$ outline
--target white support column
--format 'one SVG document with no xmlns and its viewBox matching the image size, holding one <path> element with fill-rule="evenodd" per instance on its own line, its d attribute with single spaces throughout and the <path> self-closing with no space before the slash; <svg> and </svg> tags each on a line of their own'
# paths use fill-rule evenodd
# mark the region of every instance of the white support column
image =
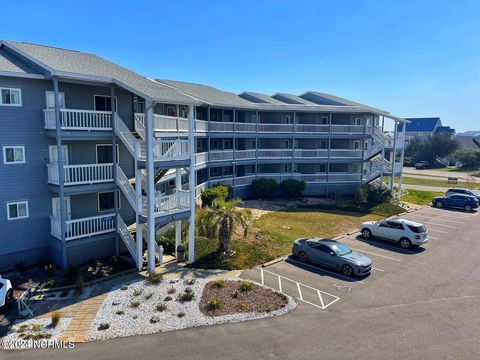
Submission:
<svg viewBox="0 0 480 360">
<path fill-rule="evenodd" d="M 182 241 L 181 236 L 181 221 L 175 221 L 175 255 L 177 258 L 177 249 L 178 245 L 180 245 Z M 177 167 L 176 172 L 176 181 L 175 179 L 176 191 L 178 195 L 182 187 L 181 178 L 181 169 Z M 180 198 L 177 195 L 177 205 L 179 205 Z"/>
<path fill-rule="evenodd" d="M 401 169 L 399 183 L 399 191 L 400 197 L 403 193 L 403 167 L 404 159 L 405 143 L 405 139 L 406 125 L 404 122 L 402 125 L 402 135 L 401 139 L 402 139 L 401 143 L 403 144 L 401 148 L 401 157 L 400 164 Z"/>
<path fill-rule="evenodd" d="M 194 122 L 194 106 L 189 104 L 188 121 L 188 137 L 190 160 L 189 183 L 190 212 L 189 231 L 189 244 L 188 259 L 188 263 L 193 263 L 195 260 L 195 201 L 196 181 L 195 158 L 195 153 Z"/>
<path fill-rule="evenodd" d="M 147 102 L 147 114 L 145 123 L 146 125 L 146 154 L 147 198 L 147 239 L 148 261 L 148 272 L 151 273 L 155 272 L 155 221 L 154 208 L 155 200 L 154 177 L 155 172 L 153 154 L 153 143 L 154 139 L 153 134 L 153 107 L 154 103 L 150 102 Z"/>
<path fill-rule="evenodd" d="M 136 260 L 137 268 L 140 272 L 143 266 L 143 227 L 141 222 L 140 224 L 139 218 L 142 206 L 141 207 L 142 197 L 142 179 L 141 170 L 137 166 L 137 161 L 135 161 L 135 179 L 136 201 L 137 205 L 136 214 Z"/>
<path fill-rule="evenodd" d="M 398 132 L 397 125 L 398 125 L 396 120 L 394 123 L 394 142 L 391 157 L 391 170 L 390 187 L 390 191 L 393 196 L 394 191 L 394 187 L 395 169 L 395 163 L 397 148 L 397 136 Z"/>
</svg>

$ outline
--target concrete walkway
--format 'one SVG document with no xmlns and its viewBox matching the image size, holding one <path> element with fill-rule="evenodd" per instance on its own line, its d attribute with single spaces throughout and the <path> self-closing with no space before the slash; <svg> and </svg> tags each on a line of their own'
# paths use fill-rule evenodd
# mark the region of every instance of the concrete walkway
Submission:
<svg viewBox="0 0 480 360">
<path fill-rule="evenodd" d="M 404 189 L 408 189 L 424 191 L 428 191 L 441 192 L 445 193 L 449 188 L 447 187 L 427 186 L 420 185 L 402 184 L 402 186 Z M 452 188 L 454 185 L 455 184 L 452 184 Z M 398 184 L 394 184 L 397 186 L 398 186 Z"/>
<path fill-rule="evenodd" d="M 421 170 L 417 170 L 411 167 L 404 167 L 403 172 L 406 175 L 413 175 L 428 176 L 436 178 L 442 178 L 446 180 L 449 177 L 456 177 L 463 181 L 467 181 L 467 178 L 471 182 L 480 182 L 480 178 L 471 176 L 471 172 L 444 171 L 440 170 L 430 169 Z"/>
</svg>

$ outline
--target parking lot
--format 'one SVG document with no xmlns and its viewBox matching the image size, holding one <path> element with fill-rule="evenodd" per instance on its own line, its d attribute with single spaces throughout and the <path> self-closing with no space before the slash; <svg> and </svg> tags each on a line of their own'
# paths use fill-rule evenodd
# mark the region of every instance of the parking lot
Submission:
<svg viewBox="0 0 480 360">
<path fill-rule="evenodd" d="M 474 286 L 469 279 L 472 273 L 479 274 L 478 262 L 472 257 L 472 246 L 479 250 L 478 234 L 480 217 L 475 213 L 443 209 L 437 209 L 428 206 L 400 217 L 423 223 L 427 226 L 430 242 L 422 247 L 405 250 L 395 244 L 374 239 L 370 240 L 365 239 L 358 233 L 339 237 L 338 241 L 345 243 L 353 250 L 371 258 L 373 263 L 372 274 L 362 278 L 348 278 L 330 269 L 310 264 L 302 264 L 295 258 L 289 257 L 280 262 L 264 268 L 257 268 L 245 271 L 241 277 L 259 282 L 286 293 L 319 311 L 335 312 L 368 307 L 402 303 L 410 303 L 455 297 L 472 290 Z"/>
</svg>

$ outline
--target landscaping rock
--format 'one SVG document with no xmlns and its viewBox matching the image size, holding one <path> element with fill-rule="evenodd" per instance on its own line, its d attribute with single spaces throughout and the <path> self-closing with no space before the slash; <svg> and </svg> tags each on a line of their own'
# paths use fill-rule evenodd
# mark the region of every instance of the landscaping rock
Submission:
<svg viewBox="0 0 480 360">
<path fill-rule="evenodd" d="M 121 287 L 121 290 L 126 291 L 124 290 L 128 290 L 128 286 L 126 285 L 125 285 Z"/>
<path fill-rule="evenodd" d="M 133 319 L 137 319 L 138 317 L 138 315 L 134 315 L 133 318 Z"/>
<path fill-rule="evenodd" d="M 171 284 L 177 283 L 179 280 L 177 279 L 172 279 L 168 282 Z"/>
<path fill-rule="evenodd" d="M 98 326 L 98 330 L 103 331 L 101 330 L 106 330 L 110 328 L 110 324 L 106 323 L 101 323 L 99 327 Z"/>
<path fill-rule="evenodd" d="M 117 306 L 120 305 L 120 301 L 113 301 L 112 304 L 113 306 Z"/>
<path fill-rule="evenodd" d="M 166 296 L 164 300 L 165 301 L 172 301 L 172 297 L 170 296 Z"/>
<path fill-rule="evenodd" d="M 156 323 L 160 321 L 160 318 L 157 316 L 152 316 L 150 320 L 151 323 Z"/>
</svg>

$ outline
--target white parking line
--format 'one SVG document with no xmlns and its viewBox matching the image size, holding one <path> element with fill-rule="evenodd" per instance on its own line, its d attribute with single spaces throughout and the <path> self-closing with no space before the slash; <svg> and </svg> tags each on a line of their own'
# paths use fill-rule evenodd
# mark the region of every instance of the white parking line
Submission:
<svg viewBox="0 0 480 360">
<path fill-rule="evenodd" d="M 401 248 L 380 242 L 376 241 L 378 242 L 368 240 L 364 238 L 363 237 L 361 241 L 354 241 L 354 239 L 348 238 L 344 238 L 343 242 L 345 239 L 352 240 L 350 241 L 357 243 L 355 244 L 360 244 L 363 242 L 369 244 L 373 246 L 377 246 L 382 245 L 380 246 L 384 247 L 394 250 L 392 251 L 397 251 Z M 405 249 L 401 249 L 404 251 L 413 254 L 415 254 L 415 252 Z"/>
<path fill-rule="evenodd" d="M 457 226 L 455 226 L 442 224 L 430 222 L 424 222 L 426 221 L 422 222 L 427 225 L 439 226 L 444 227 L 451 228 L 455 229 L 459 227 Z"/>
<path fill-rule="evenodd" d="M 279 285 L 280 292 L 282 292 L 282 280 L 290 282 L 296 284 L 299 296 L 297 299 L 315 307 L 319 308 L 323 310 L 327 308 L 339 300 L 340 300 L 340 297 L 324 291 L 315 288 L 286 277 L 264 269 L 257 267 L 261 273 L 262 285 L 265 285 L 264 278 L 264 273 L 271 274 L 269 275 L 277 276 Z M 321 305 L 318 305 L 311 302 L 303 299 L 301 287 L 303 287 L 314 291 L 317 293 Z M 325 301 L 330 301 L 326 303 Z"/>
<path fill-rule="evenodd" d="M 432 207 L 430 214 L 436 213 L 437 214 L 441 214 L 442 217 L 447 217 L 456 218 L 458 219 L 459 217 L 464 218 L 468 218 L 472 216 L 476 216 L 474 214 L 470 214 L 458 212 L 456 212 L 454 216 L 452 212 L 450 212 L 446 213 L 446 210 L 437 209 L 433 209 Z"/>
<path fill-rule="evenodd" d="M 436 229 L 430 229 L 432 228 L 428 229 L 428 231 L 432 231 L 440 233 L 447 234 L 447 232 Z"/>
<path fill-rule="evenodd" d="M 349 281 L 352 281 L 352 278 L 347 277 L 338 273 L 330 272 L 332 271 L 322 269 L 315 266 L 303 263 L 296 260 L 290 259 L 288 259 L 287 263 L 291 262 L 299 264 L 303 266 L 311 268 L 316 270 L 319 271 L 334 275 L 334 276 L 339 277 L 345 279 Z M 359 280 L 354 280 L 356 284 L 357 283 L 365 284 L 363 281 Z"/>
<path fill-rule="evenodd" d="M 374 267 L 372 267 L 372 269 L 377 271 L 384 272 L 384 270 Z"/>
<path fill-rule="evenodd" d="M 463 222 L 459 221 L 450 220 L 446 219 L 443 219 L 443 217 L 437 217 L 433 218 L 429 216 L 416 214 L 411 214 L 411 216 L 420 217 L 426 218 L 432 220 L 439 220 L 449 222 L 461 224 L 463 224 Z"/>
<path fill-rule="evenodd" d="M 363 250 L 351 247 L 350 248 L 350 249 L 365 253 L 380 257 L 388 259 L 394 261 L 400 262 L 401 260 L 394 258 L 379 254 Z"/>
<path fill-rule="evenodd" d="M 429 238 L 435 240 L 439 240 L 439 238 L 431 236 L 428 236 Z"/>
</svg>

